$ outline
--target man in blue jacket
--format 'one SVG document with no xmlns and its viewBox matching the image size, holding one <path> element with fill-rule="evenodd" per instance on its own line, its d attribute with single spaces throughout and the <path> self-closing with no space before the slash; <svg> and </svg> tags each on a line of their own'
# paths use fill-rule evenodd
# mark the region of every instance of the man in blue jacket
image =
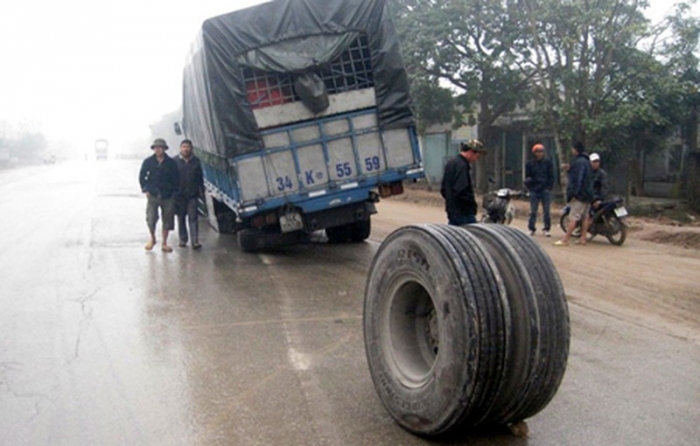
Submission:
<svg viewBox="0 0 700 446">
<path fill-rule="evenodd" d="M 572 234 L 575 229 L 578 222 L 581 221 L 582 225 L 581 237 L 579 243 L 585 246 L 589 222 L 588 215 L 590 204 L 593 198 L 592 170 L 588 154 L 585 151 L 585 147 L 583 143 L 579 141 L 573 145 L 572 150 L 573 159 L 568 170 L 566 198 L 571 210 L 569 216 L 569 222 L 567 227 L 565 237 L 553 244 L 556 246 L 568 246 Z"/>
<path fill-rule="evenodd" d="M 151 251 L 156 243 L 156 227 L 159 217 L 159 208 L 162 218 L 162 243 L 161 248 L 163 252 L 172 252 L 172 248 L 167 243 L 169 231 L 174 229 L 174 199 L 179 187 L 179 173 L 177 163 L 164 152 L 169 148 L 166 142 L 163 138 L 156 138 L 151 146 L 153 155 L 145 159 L 142 164 L 139 176 L 139 180 L 142 191 L 147 198 L 146 218 L 151 240 L 144 246 L 146 250 Z"/>
<path fill-rule="evenodd" d="M 545 150 L 544 145 L 537 143 L 532 148 L 534 159 L 530 160 L 526 165 L 526 172 L 525 185 L 530 192 L 530 206 L 531 210 L 528 223 L 528 227 L 531 235 L 535 235 L 538 205 L 542 203 L 543 214 L 544 234 L 545 237 L 550 237 L 551 219 L 550 215 L 551 199 L 551 193 L 554 183 L 554 174 L 553 165 L 550 159 L 545 158 Z"/>
</svg>

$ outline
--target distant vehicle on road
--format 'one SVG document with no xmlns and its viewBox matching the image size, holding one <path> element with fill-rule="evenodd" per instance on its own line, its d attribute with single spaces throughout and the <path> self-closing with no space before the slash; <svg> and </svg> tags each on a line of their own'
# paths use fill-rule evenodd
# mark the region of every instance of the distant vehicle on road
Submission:
<svg viewBox="0 0 700 446">
<path fill-rule="evenodd" d="M 370 219 L 380 198 L 403 193 L 403 180 L 424 177 L 412 111 L 407 76 L 402 63 L 397 38 L 384 0 L 308 2 L 280 0 L 208 19 L 204 23 L 185 67 L 182 132 L 194 142 L 196 154 L 201 159 L 205 178 L 207 204 L 212 225 L 221 232 L 236 232 L 241 249 L 249 251 L 284 243 L 292 243 L 317 230 L 325 230 L 330 242 L 359 242 L 370 236 Z"/>
<path fill-rule="evenodd" d="M 97 139 L 95 142 L 95 156 L 96 160 L 108 160 L 108 141 L 105 139 Z"/>
</svg>

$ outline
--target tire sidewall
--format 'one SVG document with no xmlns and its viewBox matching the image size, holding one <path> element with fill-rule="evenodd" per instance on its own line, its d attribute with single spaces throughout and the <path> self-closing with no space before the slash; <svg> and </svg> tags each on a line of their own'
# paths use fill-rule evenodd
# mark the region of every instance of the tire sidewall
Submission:
<svg viewBox="0 0 700 446">
<path fill-rule="evenodd" d="M 402 426 L 411 431 L 423 434 L 438 433 L 452 424 L 460 402 L 460 396 L 469 395 L 473 384 L 478 356 L 478 325 L 475 320 L 476 309 L 463 297 L 464 287 L 448 253 L 424 233 L 417 235 L 415 230 L 411 237 L 404 237 L 398 242 L 383 244 L 372 265 L 372 273 L 367 283 L 365 306 L 365 345 L 371 374 L 378 392 L 387 409 Z M 438 319 L 439 350 L 430 370 L 420 384 L 409 387 L 401 379 L 391 339 L 392 326 L 390 319 L 392 305 L 396 304 L 395 290 L 408 281 L 419 283 L 430 295 Z"/>
</svg>

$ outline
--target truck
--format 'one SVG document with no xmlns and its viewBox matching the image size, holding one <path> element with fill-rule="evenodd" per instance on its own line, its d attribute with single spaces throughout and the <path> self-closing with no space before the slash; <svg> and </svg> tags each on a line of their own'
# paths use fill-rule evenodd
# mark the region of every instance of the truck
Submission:
<svg viewBox="0 0 700 446">
<path fill-rule="evenodd" d="M 104 139 L 97 139 L 95 142 L 95 160 L 108 160 L 108 140 Z"/>
<path fill-rule="evenodd" d="M 375 204 L 382 198 L 403 193 L 404 181 L 422 178 L 424 173 L 411 106 L 408 80 L 388 6 L 384 0 L 277 0 L 204 20 L 188 56 L 183 75 L 183 114 L 181 123 L 176 123 L 176 132 L 192 140 L 196 155 L 201 159 L 205 181 L 205 197 L 210 223 L 219 232 L 236 233 L 242 251 L 252 251 L 282 244 L 299 242 L 315 231 L 323 230 L 332 243 L 361 242 L 370 236 L 372 215 L 377 212 Z"/>
</svg>

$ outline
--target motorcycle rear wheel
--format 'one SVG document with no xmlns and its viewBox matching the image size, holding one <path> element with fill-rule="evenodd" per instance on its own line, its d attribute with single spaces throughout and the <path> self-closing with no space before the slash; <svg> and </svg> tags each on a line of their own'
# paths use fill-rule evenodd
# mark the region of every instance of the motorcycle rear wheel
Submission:
<svg viewBox="0 0 700 446">
<path fill-rule="evenodd" d="M 616 246 L 621 246 L 624 242 L 626 238 L 626 234 L 627 230 L 626 226 L 622 223 L 618 217 L 614 215 L 606 219 L 606 237 L 610 243 Z"/>
<path fill-rule="evenodd" d="M 568 224 L 569 222 L 569 214 L 565 214 L 561 216 L 560 221 L 560 227 L 564 233 L 566 233 Z M 580 222 L 579 222 L 573 232 L 572 235 L 573 238 L 580 238 L 581 234 L 581 226 Z"/>
</svg>

